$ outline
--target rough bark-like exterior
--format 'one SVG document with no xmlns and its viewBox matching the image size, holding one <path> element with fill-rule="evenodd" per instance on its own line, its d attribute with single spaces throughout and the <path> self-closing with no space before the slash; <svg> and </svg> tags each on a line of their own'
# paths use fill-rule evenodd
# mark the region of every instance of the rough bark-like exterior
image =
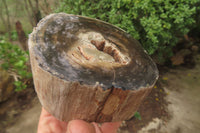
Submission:
<svg viewBox="0 0 200 133">
<path fill-rule="evenodd" d="M 98 122 L 102 122 L 121 121 L 130 119 L 134 115 L 143 99 L 150 93 L 152 87 L 140 89 L 141 90 L 124 90 L 115 88 L 111 88 L 104 91 L 100 86 L 92 86 L 82 85 L 77 82 L 70 82 L 60 79 L 52 74 L 41 69 L 36 60 L 32 52 L 30 51 L 33 76 L 34 76 L 34 82 L 37 94 L 43 107 L 60 120 L 67 121 L 74 119 L 80 119 L 85 120 L 91 122 L 93 121 Z"/>
<path fill-rule="evenodd" d="M 103 83 L 113 87 L 107 88 L 100 84 L 104 81 L 99 77 L 104 74 L 103 70 L 98 73 L 100 75 L 90 75 L 94 77 L 93 81 L 87 82 L 88 75 L 86 75 L 84 81 L 81 81 L 78 76 L 76 80 L 69 79 L 70 75 L 66 75 L 62 76 L 63 73 L 57 73 L 60 71 L 55 71 L 49 66 L 44 66 L 45 62 L 44 58 L 39 51 L 40 47 L 37 49 L 37 45 L 45 45 L 45 43 L 41 42 L 43 36 L 42 32 L 36 30 L 31 34 L 29 41 L 29 49 L 35 88 L 42 106 L 49 112 L 57 118 L 63 121 L 69 121 L 73 119 L 80 119 L 85 120 L 89 122 L 106 122 L 121 121 L 130 119 L 138 108 L 143 99 L 149 94 L 158 76 L 156 65 L 152 64 L 150 58 L 143 53 L 146 58 L 140 60 L 139 52 L 143 52 L 142 49 L 135 50 L 135 54 L 134 58 L 139 57 L 136 61 L 131 58 L 134 56 L 130 56 L 131 60 L 129 61 L 132 63 L 127 63 L 128 65 L 121 64 L 120 68 L 117 68 L 119 63 L 113 62 L 113 64 L 116 63 L 116 73 L 113 77 L 109 75 L 104 78 L 110 78 L 111 82 L 113 78 L 120 82 L 115 76 L 119 76 L 124 77 L 122 87 L 114 87 L 117 83 L 108 83 L 107 81 Z M 134 86 L 141 86 L 138 88 L 123 88 L 129 80 L 132 81 L 132 77 L 137 79 L 136 80 L 140 80 L 142 74 L 148 73 L 149 70 L 154 70 L 154 67 L 156 72 L 154 73 L 150 71 L 152 73 L 152 81 L 146 81 L 141 78 L 142 82 Z M 114 57 L 124 59 L 123 53 L 117 54 L 117 47 L 111 46 L 106 44 L 105 46 L 112 48 L 114 53 Z M 133 71 L 141 72 L 140 78 L 131 75 Z M 90 70 L 90 68 L 85 69 L 84 67 L 80 67 L 80 71 L 79 74 L 82 76 L 80 72 L 85 73 L 85 70 Z M 45 25 L 46 21 L 48 25 L 48 19 L 44 20 L 42 20 L 41 25 Z M 110 71 L 114 69 L 106 68 L 108 69 L 107 73 L 111 73 Z M 124 69 L 128 69 L 124 72 L 118 71 Z M 88 56 L 84 53 L 81 53 L 82 56 Z M 103 49 L 96 46 L 99 51 Z M 99 69 L 93 68 L 92 72 Z M 123 74 L 125 73 L 127 75 L 120 75 L 117 73 Z M 49 20 L 52 21 L 51 15 L 49 18 Z M 135 47 L 140 47 L 137 43 Z M 81 45 L 83 50 L 85 45 Z M 128 54 L 132 54 L 129 49 Z M 79 61 L 82 57 L 79 57 L 81 58 L 75 61 L 75 62 Z M 67 52 L 69 53 L 72 51 L 68 50 Z M 146 63 L 146 60 L 151 63 Z M 151 76 L 149 73 L 147 76 Z M 143 87 L 144 84 L 147 87 Z M 92 41 L 92 43 L 97 44 Z M 78 70 L 79 67 L 75 69 Z M 99 85 L 99 80 L 101 80 Z M 130 83 L 129 86 L 128 87 L 131 87 Z M 99 22 L 103 24 L 105 23 Z M 122 50 L 123 46 L 120 50 Z M 119 69 L 123 67 L 123 69 Z"/>
</svg>

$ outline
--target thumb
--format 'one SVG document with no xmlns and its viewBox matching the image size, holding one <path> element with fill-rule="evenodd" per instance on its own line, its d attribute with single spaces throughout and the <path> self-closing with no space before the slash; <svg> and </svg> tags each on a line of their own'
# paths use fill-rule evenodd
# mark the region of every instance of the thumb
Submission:
<svg viewBox="0 0 200 133">
<path fill-rule="evenodd" d="M 73 120 L 69 122 L 67 128 L 67 132 L 65 133 L 95 133 L 95 129 L 93 125 L 86 122 L 82 120 Z"/>
</svg>

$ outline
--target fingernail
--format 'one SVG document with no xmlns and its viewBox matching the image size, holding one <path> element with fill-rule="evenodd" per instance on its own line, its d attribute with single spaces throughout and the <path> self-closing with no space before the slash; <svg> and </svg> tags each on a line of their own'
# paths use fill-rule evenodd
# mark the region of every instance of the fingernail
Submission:
<svg viewBox="0 0 200 133">
<path fill-rule="evenodd" d="M 71 128 L 71 126 L 69 125 L 71 125 L 69 121 L 67 128 L 67 132 L 65 133 L 72 133 Z"/>
</svg>

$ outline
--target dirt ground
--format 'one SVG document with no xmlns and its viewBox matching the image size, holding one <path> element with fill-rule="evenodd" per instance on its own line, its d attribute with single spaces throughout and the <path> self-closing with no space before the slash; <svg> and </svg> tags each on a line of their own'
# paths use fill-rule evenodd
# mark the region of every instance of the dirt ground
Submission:
<svg viewBox="0 0 200 133">
<path fill-rule="evenodd" d="M 134 117 L 130 120 L 123 123 L 118 133 L 198 133 L 200 130 L 200 65 L 200 55 L 198 55 L 196 61 L 195 67 L 191 68 L 186 68 L 182 66 L 176 67 L 172 69 L 167 69 L 160 73 L 160 78 L 158 82 L 154 87 L 150 95 L 148 96 L 140 107 L 138 111 L 140 113 L 142 120 L 138 120 L 138 119 Z M 37 126 L 41 109 L 41 106 L 39 102 L 33 89 L 30 88 L 22 92 L 18 93 L 6 102 L 0 104 L 0 133 L 35 133 L 37 129 Z"/>
<path fill-rule="evenodd" d="M 6 101 L 2 103 L 0 103 L 0 133 L 6 133 L 6 130 L 15 125 L 16 125 L 17 122 L 18 124 L 18 120 L 22 119 L 22 120 L 26 119 L 28 120 L 31 116 L 35 114 L 35 111 L 33 114 L 29 114 L 26 118 L 23 119 L 24 115 L 27 111 L 32 110 L 36 106 L 40 106 L 38 99 L 37 99 L 35 91 L 34 91 L 32 83 L 30 83 L 29 85 L 28 83 L 28 87 L 26 90 L 19 92 L 17 92 L 11 97 Z M 20 123 L 26 125 L 25 121 Z M 31 122 L 32 125 L 34 125 L 33 123 Z M 21 127 L 23 127 L 22 125 Z"/>
<path fill-rule="evenodd" d="M 158 82 L 160 84 L 155 86 L 151 94 L 144 102 L 140 107 L 139 112 L 141 112 L 142 121 L 133 119 L 124 123 L 121 130 L 121 133 L 198 133 L 200 130 L 200 71 L 200 55 L 198 55 L 195 60 L 196 60 L 196 64 L 193 68 L 177 67 L 173 69 L 168 69 L 168 72 L 160 74 L 160 78 Z"/>
<path fill-rule="evenodd" d="M 169 94 L 165 99 L 169 102 L 168 107 L 168 111 L 172 117 L 166 124 L 166 126 L 162 126 L 159 131 L 161 131 L 167 133 L 198 133 L 200 130 L 200 78 L 200 56 L 197 56 L 196 62 L 197 62 L 196 66 L 192 69 L 180 68 L 173 69 L 168 72 L 164 76 L 168 78 L 167 85 L 164 86 L 165 91 Z"/>
</svg>

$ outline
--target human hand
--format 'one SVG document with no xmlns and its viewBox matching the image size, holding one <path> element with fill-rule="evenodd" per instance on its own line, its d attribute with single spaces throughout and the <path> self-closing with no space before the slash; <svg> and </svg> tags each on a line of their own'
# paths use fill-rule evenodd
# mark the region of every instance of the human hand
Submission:
<svg viewBox="0 0 200 133">
<path fill-rule="evenodd" d="M 58 120 L 49 113 L 43 108 L 41 113 L 39 122 L 38 127 L 38 133 L 116 133 L 121 123 L 122 122 L 115 122 L 105 123 L 100 126 L 102 127 L 99 127 L 97 123 L 88 123 L 82 120 L 73 120 L 68 123 L 67 122 L 63 122 Z"/>
</svg>

